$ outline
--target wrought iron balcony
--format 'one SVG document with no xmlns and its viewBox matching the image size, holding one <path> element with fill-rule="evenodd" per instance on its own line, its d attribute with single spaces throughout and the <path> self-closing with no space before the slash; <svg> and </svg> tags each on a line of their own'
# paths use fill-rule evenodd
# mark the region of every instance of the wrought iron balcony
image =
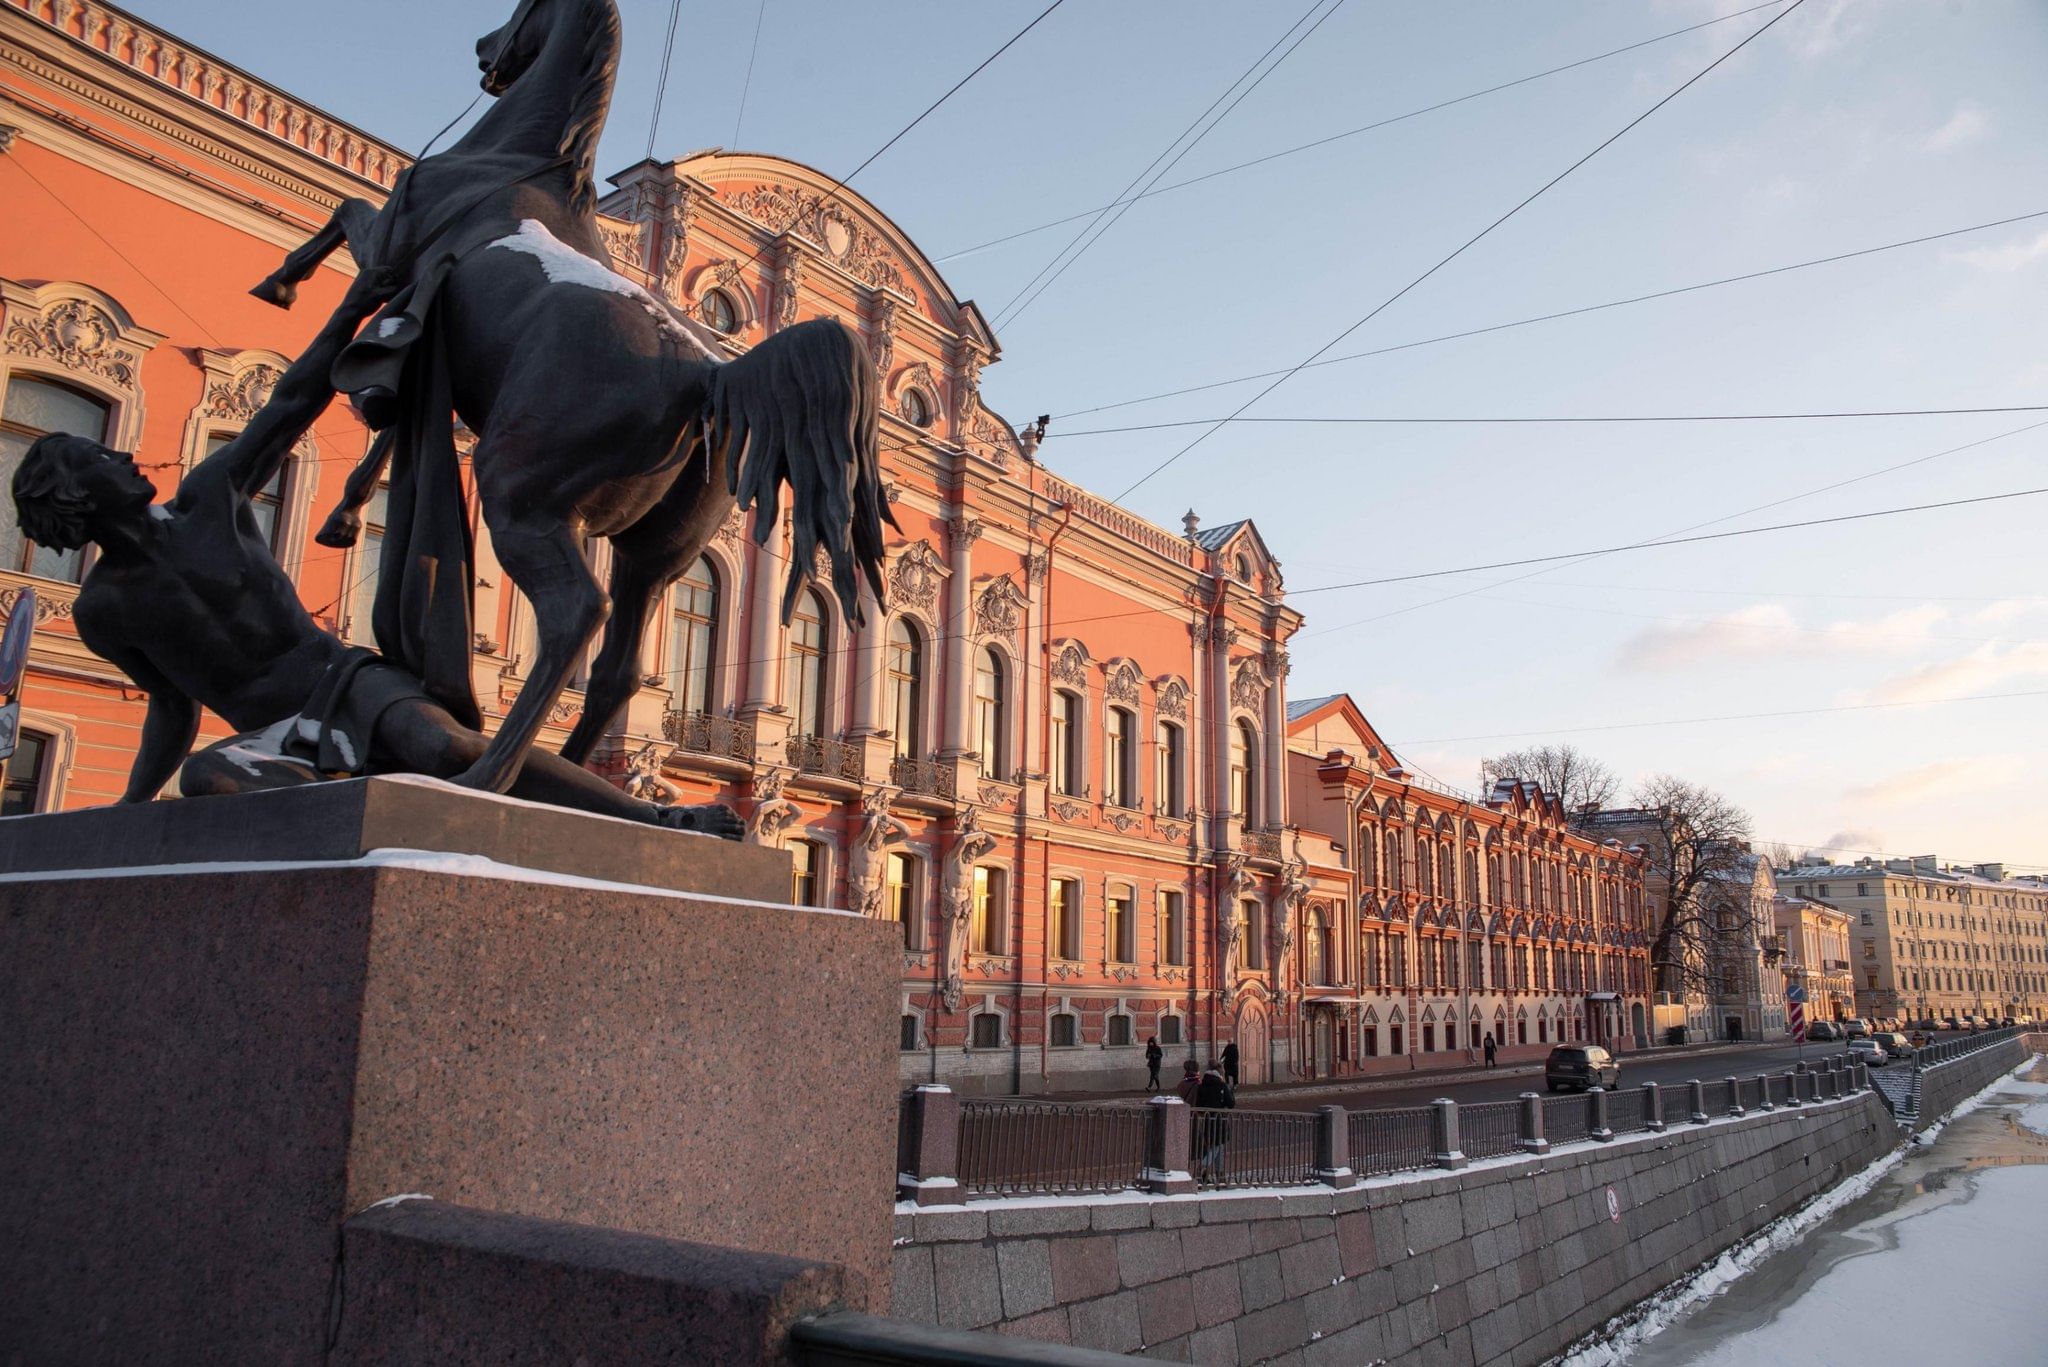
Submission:
<svg viewBox="0 0 2048 1367">
<path fill-rule="evenodd" d="M 669 711 L 663 719 L 663 735 L 679 749 L 688 752 L 747 762 L 754 759 L 755 735 L 752 723 L 698 711 Z"/>
<path fill-rule="evenodd" d="M 950 799 L 955 796 L 954 769 L 952 765 L 934 760 L 897 756 L 891 764 L 891 782 L 905 794 L 931 796 Z"/>
<path fill-rule="evenodd" d="M 1242 836 L 1242 845 L 1245 853 L 1251 857 L 1264 859 L 1277 860 L 1281 857 L 1281 833 L 1276 830 L 1258 831 L 1246 830 Z"/>
<path fill-rule="evenodd" d="M 863 776 L 862 747 L 858 744 L 812 735 L 796 735 L 787 740 L 787 762 L 801 773 L 819 775 L 858 783 Z"/>
</svg>

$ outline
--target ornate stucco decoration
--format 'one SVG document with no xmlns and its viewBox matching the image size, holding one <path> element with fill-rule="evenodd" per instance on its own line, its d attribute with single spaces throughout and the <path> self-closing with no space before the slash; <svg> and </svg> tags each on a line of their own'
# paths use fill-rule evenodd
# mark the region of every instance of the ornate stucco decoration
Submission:
<svg viewBox="0 0 2048 1367">
<path fill-rule="evenodd" d="M 849 209 L 810 190 L 776 183 L 720 195 L 731 207 L 775 233 L 797 233 L 816 245 L 832 264 L 875 288 L 885 287 L 915 297 L 887 241 L 859 222 Z"/>
<path fill-rule="evenodd" d="M 1140 682 L 1142 675 L 1135 665 L 1127 660 L 1119 660 L 1106 666 L 1105 696 L 1110 701 L 1136 707 L 1140 701 Z"/>
<path fill-rule="evenodd" d="M 208 386 L 203 406 L 204 417 L 245 424 L 264 406 L 282 376 L 282 370 L 267 362 L 257 361 L 229 377 L 218 380 Z"/>
<path fill-rule="evenodd" d="M 956 420 L 961 431 L 966 432 L 972 428 L 972 420 L 980 405 L 979 385 L 985 357 L 974 347 L 963 347 L 959 367 L 955 392 Z"/>
<path fill-rule="evenodd" d="M 1232 706 L 1256 712 L 1261 709 L 1265 698 L 1266 680 L 1257 662 L 1248 658 L 1239 662 L 1233 674 L 1230 690 L 1230 699 Z"/>
<path fill-rule="evenodd" d="M 1076 686 L 1086 686 L 1088 657 L 1085 648 L 1078 643 L 1070 641 L 1058 644 L 1048 673 L 1053 680 Z"/>
<path fill-rule="evenodd" d="M 747 843 L 766 846 L 776 846 L 784 832 L 801 813 L 797 805 L 783 796 L 789 774 L 787 770 L 771 768 L 756 775 L 751 782 L 752 809 L 747 817 L 745 838 Z"/>
<path fill-rule="evenodd" d="M 888 295 L 879 295 L 875 299 L 873 317 L 873 331 L 870 341 L 870 351 L 878 374 L 889 375 L 893 359 L 900 304 Z"/>
<path fill-rule="evenodd" d="M 716 534 L 718 540 L 724 544 L 735 555 L 739 555 L 744 547 L 748 514 L 735 507 L 726 517 Z"/>
<path fill-rule="evenodd" d="M 852 908 L 860 915 L 872 918 L 882 916 L 884 890 L 881 877 L 886 851 L 892 846 L 908 839 L 911 832 L 905 824 L 891 814 L 891 805 L 898 790 L 885 785 L 867 791 L 863 797 L 863 822 L 848 852 L 848 895 Z"/>
<path fill-rule="evenodd" d="M 986 525 L 980 520 L 962 513 L 945 520 L 950 545 L 956 548 L 964 546 L 970 547 L 985 533 Z"/>
<path fill-rule="evenodd" d="M 1216 926 L 1218 941 L 1217 950 L 1222 1001 L 1227 1008 L 1235 999 L 1244 925 L 1239 915 L 1239 899 L 1251 881 L 1244 856 L 1234 853 L 1227 856 L 1216 872 L 1217 890 Z"/>
<path fill-rule="evenodd" d="M 1219 619 L 1210 624 L 1209 639 L 1211 644 L 1227 649 L 1235 646 L 1239 638 L 1239 633 L 1235 625 L 1225 620 Z"/>
<path fill-rule="evenodd" d="M 1264 661 L 1269 677 L 1276 681 L 1284 679 L 1291 673 L 1291 658 L 1288 652 L 1276 642 L 1268 642 L 1264 652 Z"/>
<path fill-rule="evenodd" d="M 1127 834 L 1131 831 L 1144 825 L 1144 818 L 1119 809 L 1111 812 L 1109 819 L 1110 823 L 1118 832 Z"/>
<path fill-rule="evenodd" d="M 695 208 L 695 191 L 689 184 L 677 185 L 662 219 L 661 259 L 658 274 L 663 294 L 674 300 L 680 286 L 687 256 L 689 232 Z"/>
<path fill-rule="evenodd" d="M 1060 820 L 1071 823 L 1081 818 L 1086 812 L 1088 808 L 1081 804 L 1062 801 L 1054 801 L 1051 805 L 1051 809 Z"/>
<path fill-rule="evenodd" d="M 918 610 L 929 617 L 934 611 L 939 583 L 946 572 L 941 560 L 926 541 L 918 541 L 900 554 L 889 573 L 889 588 L 892 601 Z"/>
<path fill-rule="evenodd" d="M 1049 571 L 1049 556 L 1038 551 L 1028 555 L 1026 562 L 1027 580 L 1033 584 L 1039 584 L 1044 581 Z"/>
<path fill-rule="evenodd" d="M 963 994 L 963 972 L 974 904 L 974 866 L 996 847 L 996 838 L 980 829 L 976 809 L 970 806 L 961 815 L 953 847 L 946 860 L 942 888 L 944 918 L 946 970 L 941 991 L 947 1012 L 958 1012 Z"/>
<path fill-rule="evenodd" d="M 1009 576 L 999 576 L 990 580 L 975 597 L 975 629 L 978 637 L 994 636 L 1013 642 L 1021 622 L 1026 600 Z"/>
<path fill-rule="evenodd" d="M 1173 720 L 1185 721 L 1189 712 L 1189 689 L 1177 678 L 1168 675 L 1155 683 L 1156 709 L 1160 716 Z"/>
<path fill-rule="evenodd" d="M 622 222 L 608 217 L 599 216 L 598 223 L 600 234 L 614 265 L 621 269 L 644 270 L 646 266 L 646 248 L 647 234 L 643 224 Z"/>
<path fill-rule="evenodd" d="M 62 585 L 38 587 L 36 597 L 36 620 L 38 625 L 54 619 L 66 619 L 72 616 L 74 605 L 73 597 L 60 596 L 66 587 Z M 11 617 L 25 590 L 22 586 L 0 589 L 0 625 Z M 75 594 L 76 590 L 73 586 L 71 592 Z"/>
<path fill-rule="evenodd" d="M 34 289 L 7 283 L 5 287 L 6 321 L 0 336 L 0 349 L 10 356 L 36 361 L 55 369 L 99 381 L 130 396 L 136 394 L 142 358 L 163 337 L 136 326 L 116 302 L 87 287 L 57 283 Z"/>
<path fill-rule="evenodd" d="M 774 303 L 775 317 L 779 326 L 786 327 L 798 321 L 799 302 L 804 279 L 804 262 L 802 249 L 794 243 L 785 243 L 779 249 L 777 255 L 777 274 Z"/>
</svg>

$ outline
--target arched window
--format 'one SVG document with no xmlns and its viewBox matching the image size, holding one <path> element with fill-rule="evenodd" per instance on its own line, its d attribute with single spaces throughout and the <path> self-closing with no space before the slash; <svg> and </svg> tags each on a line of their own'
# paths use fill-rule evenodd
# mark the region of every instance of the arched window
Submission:
<svg viewBox="0 0 2048 1367">
<path fill-rule="evenodd" d="M 971 942 L 980 953 L 1000 955 L 1006 952 L 1007 900 L 1004 894 L 1004 870 L 979 866 L 974 870 L 973 891 L 973 921 Z"/>
<path fill-rule="evenodd" d="M 913 387 L 904 391 L 900 406 L 903 419 L 915 427 L 924 428 L 930 426 L 934 416 L 932 403 L 921 389 Z"/>
<path fill-rule="evenodd" d="M 900 924 L 906 950 L 922 949 L 923 926 L 917 899 L 916 865 L 911 855 L 892 851 L 887 858 L 885 891 L 888 914 Z"/>
<path fill-rule="evenodd" d="M 1175 888 L 1160 891 L 1160 959 L 1164 964 L 1177 965 L 1185 964 L 1185 903 L 1183 893 Z"/>
<path fill-rule="evenodd" d="M 895 755 L 906 758 L 922 758 L 923 648 L 919 632 L 907 619 L 899 617 L 890 624 L 886 650 L 887 687 Z"/>
<path fill-rule="evenodd" d="M 1321 985 L 1329 982 L 1330 946 L 1328 928 L 1320 908 L 1311 911 L 1305 947 L 1307 958 L 1304 973 L 1305 980 L 1311 984 Z"/>
<path fill-rule="evenodd" d="M 1241 904 L 1243 928 L 1244 967 L 1254 970 L 1263 970 L 1265 966 L 1265 932 L 1263 906 L 1256 899 L 1244 899 Z"/>
<path fill-rule="evenodd" d="M 711 711 L 716 629 L 719 604 L 719 588 L 716 572 L 707 557 L 699 556 L 673 588 L 670 654 L 670 683 L 678 710 L 689 712 Z"/>
<path fill-rule="evenodd" d="M 821 880 L 824 864 L 822 850 L 816 842 L 800 839 L 791 842 L 789 847 L 792 858 L 792 905 L 820 907 Z"/>
<path fill-rule="evenodd" d="M 714 289 L 705 294 L 700 303 L 700 316 L 705 325 L 724 335 L 733 334 L 739 327 L 739 312 L 733 300 L 724 290 Z"/>
<path fill-rule="evenodd" d="M 1106 800 L 1113 806 L 1128 808 L 1137 806 L 1136 783 L 1136 717 L 1129 709 L 1113 706 L 1108 709 L 1107 725 L 1106 766 Z"/>
<path fill-rule="evenodd" d="M 789 657 L 785 672 L 783 701 L 796 734 L 818 736 L 827 733 L 824 667 L 827 632 L 825 606 L 815 591 L 806 589 L 799 597 L 789 628 Z"/>
<path fill-rule="evenodd" d="M 265 485 L 250 496 L 251 513 L 264 544 L 269 547 L 274 557 L 281 557 L 283 549 L 279 540 L 279 530 L 282 520 L 284 490 L 292 461 L 288 456 Z M 211 433 L 206 438 L 203 456 L 211 456 L 234 439 L 234 433 Z"/>
<path fill-rule="evenodd" d="M 4 403 L 0 403 L 0 488 L 11 487 L 14 474 L 27 450 L 41 435 L 67 433 L 103 443 L 107 441 L 113 406 L 95 397 L 53 382 L 17 374 L 7 381 Z M 25 572 L 43 578 L 76 583 L 82 578 L 83 552 L 77 550 L 63 551 L 33 545 L 20 531 L 10 508 L 0 521 L 0 568 Z"/>
<path fill-rule="evenodd" d="M 1051 724 L 1050 749 L 1052 770 L 1050 780 L 1053 791 L 1063 795 L 1078 796 L 1080 792 L 1080 701 L 1076 694 L 1057 689 L 1051 696 Z"/>
<path fill-rule="evenodd" d="M 1005 675 L 1001 659 L 992 648 L 983 648 L 977 655 L 975 682 L 976 743 L 981 757 L 981 769 L 984 776 L 1001 779 L 1008 775 Z"/>
<path fill-rule="evenodd" d="M 1435 892 L 1433 844 L 1427 837 L 1417 839 L 1416 847 L 1417 870 L 1418 874 L 1417 891 L 1425 897 L 1433 896 Z"/>
<path fill-rule="evenodd" d="M 1060 1048 L 1075 1047 L 1078 1043 L 1078 1018 L 1070 1012 L 1061 1012 L 1053 1015 L 1050 1020 L 1049 1042 L 1051 1046 Z"/>
<path fill-rule="evenodd" d="M 346 564 L 351 577 L 346 618 L 344 624 L 346 637 L 353 644 L 375 646 L 373 614 L 381 572 L 382 548 L 388 511 L 388 487 L 380 485 L 360 512 L 361 526 L 356 546 Z"/>
<path fill-rule="evenodd" d="M 1081 890 L 1078 881 L 1067 878 L 1055 878 L 1050 885 L 1050 918 L 1051 941 L 1054 957 L 1072 961 L 1081 958 Z"/>
<path fill-rule="evenodd" d="M 0 784 L 0 817 L 32 814 L 42 810 L 49 777 L 50 760 L 53 742 L 49 735 L 39 731 L 23 730 L 18 733 L 15 750 L 4 763 L 4 784 Z"/>
<path fill-rule="evenodd" d="M 918 1016 L 905 1013 L 900 1018 L 899 1049 L 906 1052 L 915 1051 L 920 1048 L 920 1022 Z"/>
<path fill-rule="evenodd" d="M 1370 825 L 1361 825 L 1358 830 L 1356 849 L 1359 873 L 1362 887 L 1371 888 L 1378 886 L 1378 829 Z"/>
<path fill-rule="evenodd" d="M 1258 823 L 1257 796 L 1258 740 L 1250 722 L 1241 720 L 1232 725 L 1230 736 L 1229 796 L 1231 813 L 1242 820 L 1247 828 L 1256 827 Z"/>
<path fill-rule="evenodd" d="M 1184 732 L 1179 725 L 1169 722 L 1160 722 L 1157 729 L 1157 766 L 1155 799 L 1162 813 L 1171 816 L 1185 815 L 1184 756 Z"/>
<path fill-rule="evenodd" d="M 1397 822 L 1388 825 L 1385 831 L 1384 871 L 1385 887 L 1398 891 L 1404 887 L 1404 864 L 1402 846 L 1402 828 Z"/>
<path fill-rule="evenodd" d="M 1127 885 L 1111 886 L 1108 897 L 1108 957 L 1112 962 L 1123 964 L 1134 962 L 1136 957 L 1136 931 L 1133 893 Z"/>
</svg>

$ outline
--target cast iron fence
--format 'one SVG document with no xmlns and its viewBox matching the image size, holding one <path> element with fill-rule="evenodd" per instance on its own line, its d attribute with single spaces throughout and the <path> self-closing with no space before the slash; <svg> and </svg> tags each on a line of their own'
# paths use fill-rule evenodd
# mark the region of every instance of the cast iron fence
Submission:
<svg viewBox="0 0 2048 1367">
<path fill-rule="evenodd" d="M 1192 1116 L 1190 1170 L 1203 1186 L 1249 1186 L 1305 1184 L 1313 1180 L 1317 1115 L 1306 1113 L 1195 1109 Z"/>
<path fill-rule="evenodd" d="M 1517 1101 L 1465 1104 L 1459 1107 L 1461 1148 L 1469 1158 L 1478 1159 L 1513 1153 L 1520 1149 L 1522 1103 Z"/>
<path fill-rule="evenodd" d="M 1576 1142 L 1586 1139 L 1589 1132 L 1590 1097 L 1586 1095 L 1548 1098 L 1544 1100 L 1544 1126 L 1547 1139 L 1553 1144 Z"/>
<path fill-rule="evenodd" d="M 1114 1191 L 1137 1186 L 1142 1178 L 1148 1115 L 1143 1107 L 1046 1103 L 1015 1100 L 963 1100 L 960 1105 L 959 1180 L 969 1195 L 987 1196 Z"/>
<path fill-rule="evenodd" d="M 1648 1129 L 1646 1096 L 1639 1088 L 1617 1089 L 1609 1094 L 1607 1100 L 1608 1124 L 1610 1131 L 1616 1135 L 1640 1132 Z"/>
<path fill-rule="evenodd" d="M 1435 1166 L 1431 1106 L 1353 1112 L 1347 1116 L 1350 1158 L 1353 1169 L 1362 1175 L 1383 1175 Z"/>
</svg>

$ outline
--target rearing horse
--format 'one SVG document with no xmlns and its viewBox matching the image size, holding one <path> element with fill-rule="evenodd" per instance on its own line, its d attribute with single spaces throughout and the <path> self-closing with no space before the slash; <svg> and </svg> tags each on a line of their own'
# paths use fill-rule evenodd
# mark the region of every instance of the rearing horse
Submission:
<svg viewBox="0 0 2048 1367">
<path fill-rule="evenodd" d="M 449 152 L 418 163 L 368 229 L 363 206 L 349 206 L 257 293 L 288 306 L 292 287 L 345 238 L 366 266 L 403 274 L 411 285 L 357 340 L 372 360 L 386 342 L 410 353 L 396 405 L 426 424 L 447 424 L 447 403 L 479 437 L 472 462 L 484 519 L 503 569 L 533 604 L 540 646 L 529 678 L 489 748 L 459 782 L 502 793 L 512 781 L 580 653 L 610 616 L 610 627 L 592 669 L 584 714 L 562 753 L 580 763 L 638 686 L 641 637 L 658 599 L 737 507 L 761 506 L 754 535 L 763 543 L 777 526 L 782 484 L 790 485 L 793 556 L 782 609 L 785 621 L 820 545 L 830 554 L 834 590 L 851 620 L 862 619 L 861 580 L 881 600 L 883 500 L 877 448 L 877 377 L 860 339 L 836 320 L 813 320 L 779 331 L 739 358 L 724 361 L 712 335 L 612 269 L 595 220 L 594 152 L 610 103 L 620 42 L 615 0 L 523 0 L 511 21 L 476 44 L 486 90 L 501 98 Z M 423 565 L 401 535 L 386 534 L 375 619 L 380 648 L 411 666 L 420 642 L 399 639 L 399 606 L 446 596 L 452 563 Z M 596 581 L 581 550 L 586 535 L 607 537 L 614 552 L 609 595 Z M 414 477 L 452 482 L 453 449 L 428 442 Z M 387 441 L 351 479 L 351 497 L 368 496 Z M 351 375 L 346 355 L 335 377 L 361 400 L 372 385 Z M 453 559 L 468 557 L 460 527 Z"/>
</svg>

